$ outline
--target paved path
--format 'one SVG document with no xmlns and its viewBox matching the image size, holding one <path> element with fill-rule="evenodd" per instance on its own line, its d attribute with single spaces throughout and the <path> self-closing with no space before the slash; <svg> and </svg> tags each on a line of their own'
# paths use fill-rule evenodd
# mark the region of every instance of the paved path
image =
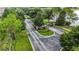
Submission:
<svg viewBox="0 0 79 59">
<path fill-rule="evenodd" d="M 57 34 L 62 35 L 64 31 L 61 29 L 50 26 L 48 26 L 46 27 L 52 31 L 56 32 Z"/>
<path fill-rule="evenodd" d="M 60 35 L 55 33 L 55 35 L 50 37 L 46 37 L 48 38 L 38 36 L 38 34 L 37 34 L 35 29 L 34 29 L 32 25 L 34 23 L 28 19 L 25 20 L 26 28 L 28 30 L 30 38 L 31 38 L 30 41 L 31 39 L 31 43 L 34 45 L 32 45 L 35 51 L 57 51 L 61 48 L 59 40 L 60 36 Z"/>
<path fill-rule="evenodd" d="M 27 30 L 28 30 L 30 35 L 31 41 L 35 50 L 38 51 L 46 51 L 47 49 L 45 46 L 39 39 L 35 32 L 35 30 L 32 25 L 32 22 L 28 20 L 25 20 Z"/>
</svg>

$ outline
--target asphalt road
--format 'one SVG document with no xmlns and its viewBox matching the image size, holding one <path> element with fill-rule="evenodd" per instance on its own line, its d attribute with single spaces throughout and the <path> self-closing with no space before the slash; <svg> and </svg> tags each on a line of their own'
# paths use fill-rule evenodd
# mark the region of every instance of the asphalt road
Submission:
<svg viewBox="0 0 79 59">
<path fill-rule="evenodd" d="M 47 26 L 47 28 L 51 30 L 52 31 L 53 31 L 58 34 L 61 35 L 62 35 L 64 31 L 61 29 L 50 26 Z"/>
<path fill-rule="evenodd" d="M 40 37 L 36 32 L 36 31 L 32 25 L 33 23 L 31 20 L 27 19 L 25 21 L 27 31 L 28 29 L 30 39 L 33 47 L 35 51 L 59 51 L 59 50 L 61 47 L 59 40 L 60 36 L 62 33 L 62 31 L 58 29 L 50 27 L 46 27 L 49 28 L 50 30 L 54 30 L 55 31 L 55 35 L 54 36 L 46 37 L 47 38 L 43 37 Z"/>
</svg>

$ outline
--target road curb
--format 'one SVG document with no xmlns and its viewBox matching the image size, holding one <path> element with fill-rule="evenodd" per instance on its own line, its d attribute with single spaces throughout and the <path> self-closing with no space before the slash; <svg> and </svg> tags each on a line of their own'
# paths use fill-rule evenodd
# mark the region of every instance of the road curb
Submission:
<svg viewBox="0 0 79 59">
<path fill-rule="evenodd" d="M 33 51 L 35 51 L 35 49 L 32 43 L 30 36 L 28 35 L 29 40 L 32 47 Z"/>
<path fill-rule="evenodd" d="M 35 50 L 35 49 L 32 43 L 31 39 L 29 35 L 29 34 L 28 30 L 26 34 L 28 35 L 29 42 L 30 41 L 31 46 L 34 52 Z"/>
<path fill-rule="evenodd" d="M 32 43 L 31 39 L 29 35 L 29 33 L 26 27 L 27 33 L 26 33 L 28 36 L 28 38 L 30 42 L 31 46 L 33 50 L 34 52 L 35 50 L 35 49 Z"/>
</svg>

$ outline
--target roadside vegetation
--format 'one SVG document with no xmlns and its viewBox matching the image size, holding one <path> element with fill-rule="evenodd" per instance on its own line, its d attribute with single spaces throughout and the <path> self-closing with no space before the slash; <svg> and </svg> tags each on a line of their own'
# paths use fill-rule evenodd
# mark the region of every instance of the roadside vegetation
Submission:
<svg viewBox="0 0 79 59">
<path fill-rule="evenodd" d="M 19 18 L 16 17 L 16 14 L 18 16 L 17 13 L 16 13 L 14 8 L 12 9 L 13 8 L 10 8 L 6 9 L 1 20 L 0 21 L 0 50 L 3 51 L 28 51 L 32 50 L 32 48 L 28 38 L 27 33 L 25 30 L 24 25 L 21 18 L 17 17 Z"/>
<path fill-rule="evenodd" d="M 75 27 L 72 27 L 72 31 L 67 33 L 64 33 L 61 37 L 60 42 L 61 40 L 61 44 L 63 48 L 63 50 L 71 51 L 75 51 L 79 49 L 79 26 Z"/>
<path fill-rule="evenodd" d="M 26 30 L 22 30 L 22 31 L 16 34 L 15 46 L 15 50 L 18 51 L 32 51 L 32 48 L 28 38 L 28 36 L 26 32 Z"/>
<path fill-rule="evenodd" d="M 73 27 L 65 26 L 56 26 L 56 28 L 60 28 L 61 29 L 65 31 L 63 32 L 69 33 L 67 32 L 71 32 L 72 28 Z"/>
</svg>

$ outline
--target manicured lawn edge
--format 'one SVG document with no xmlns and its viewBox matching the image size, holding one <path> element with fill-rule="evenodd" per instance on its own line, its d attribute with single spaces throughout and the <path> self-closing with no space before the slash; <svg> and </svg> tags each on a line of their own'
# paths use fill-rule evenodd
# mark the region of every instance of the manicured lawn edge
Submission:
<svg viewBox="0 0 79 59">
<path fill-rule="evenodd" d="M 26 30 L 25 30 L 18 35 L 17 36 L 16 42 L 15 45 L 15 51 L 32 51 L 33 50 L 28 37 Z M 23 34 L 22 35 L 22 36 L 19 35 Z M 24 33 L 25 33 L 25 34 L 24 35 Z M 20 37 L 19 38 L 19 36 L 20 36 Z"/>
<path fill-rule="evenodd" d="M 67 33 L 72 31 L 71 30 L 67 28 L 60 26 L 56 26 L 56 28 L 59 28 L 65 30 L 63 31 Z"/>
<path fill-rule="evenodd" d="M 30 35 L 29 32 L 27 32 L 28 38 L 32 47 L 33 51 L 35 51 L 35 49 L 32 43 L 31 39 L 29 35 Z"/>
<path fill-rule="evenodd" d="M 54 30 L 52 35 L 44 35 L 42 34 L 38 31 L 35 32 L 40 36 L 45 37 L 50 37 L 55 35 L 55 34 Z M 52 32 L 52 31 L 48 29 L 48 30 Z M 46 27 L 46 29 L 47 29 L 47 28 Z"/>
</svg>

